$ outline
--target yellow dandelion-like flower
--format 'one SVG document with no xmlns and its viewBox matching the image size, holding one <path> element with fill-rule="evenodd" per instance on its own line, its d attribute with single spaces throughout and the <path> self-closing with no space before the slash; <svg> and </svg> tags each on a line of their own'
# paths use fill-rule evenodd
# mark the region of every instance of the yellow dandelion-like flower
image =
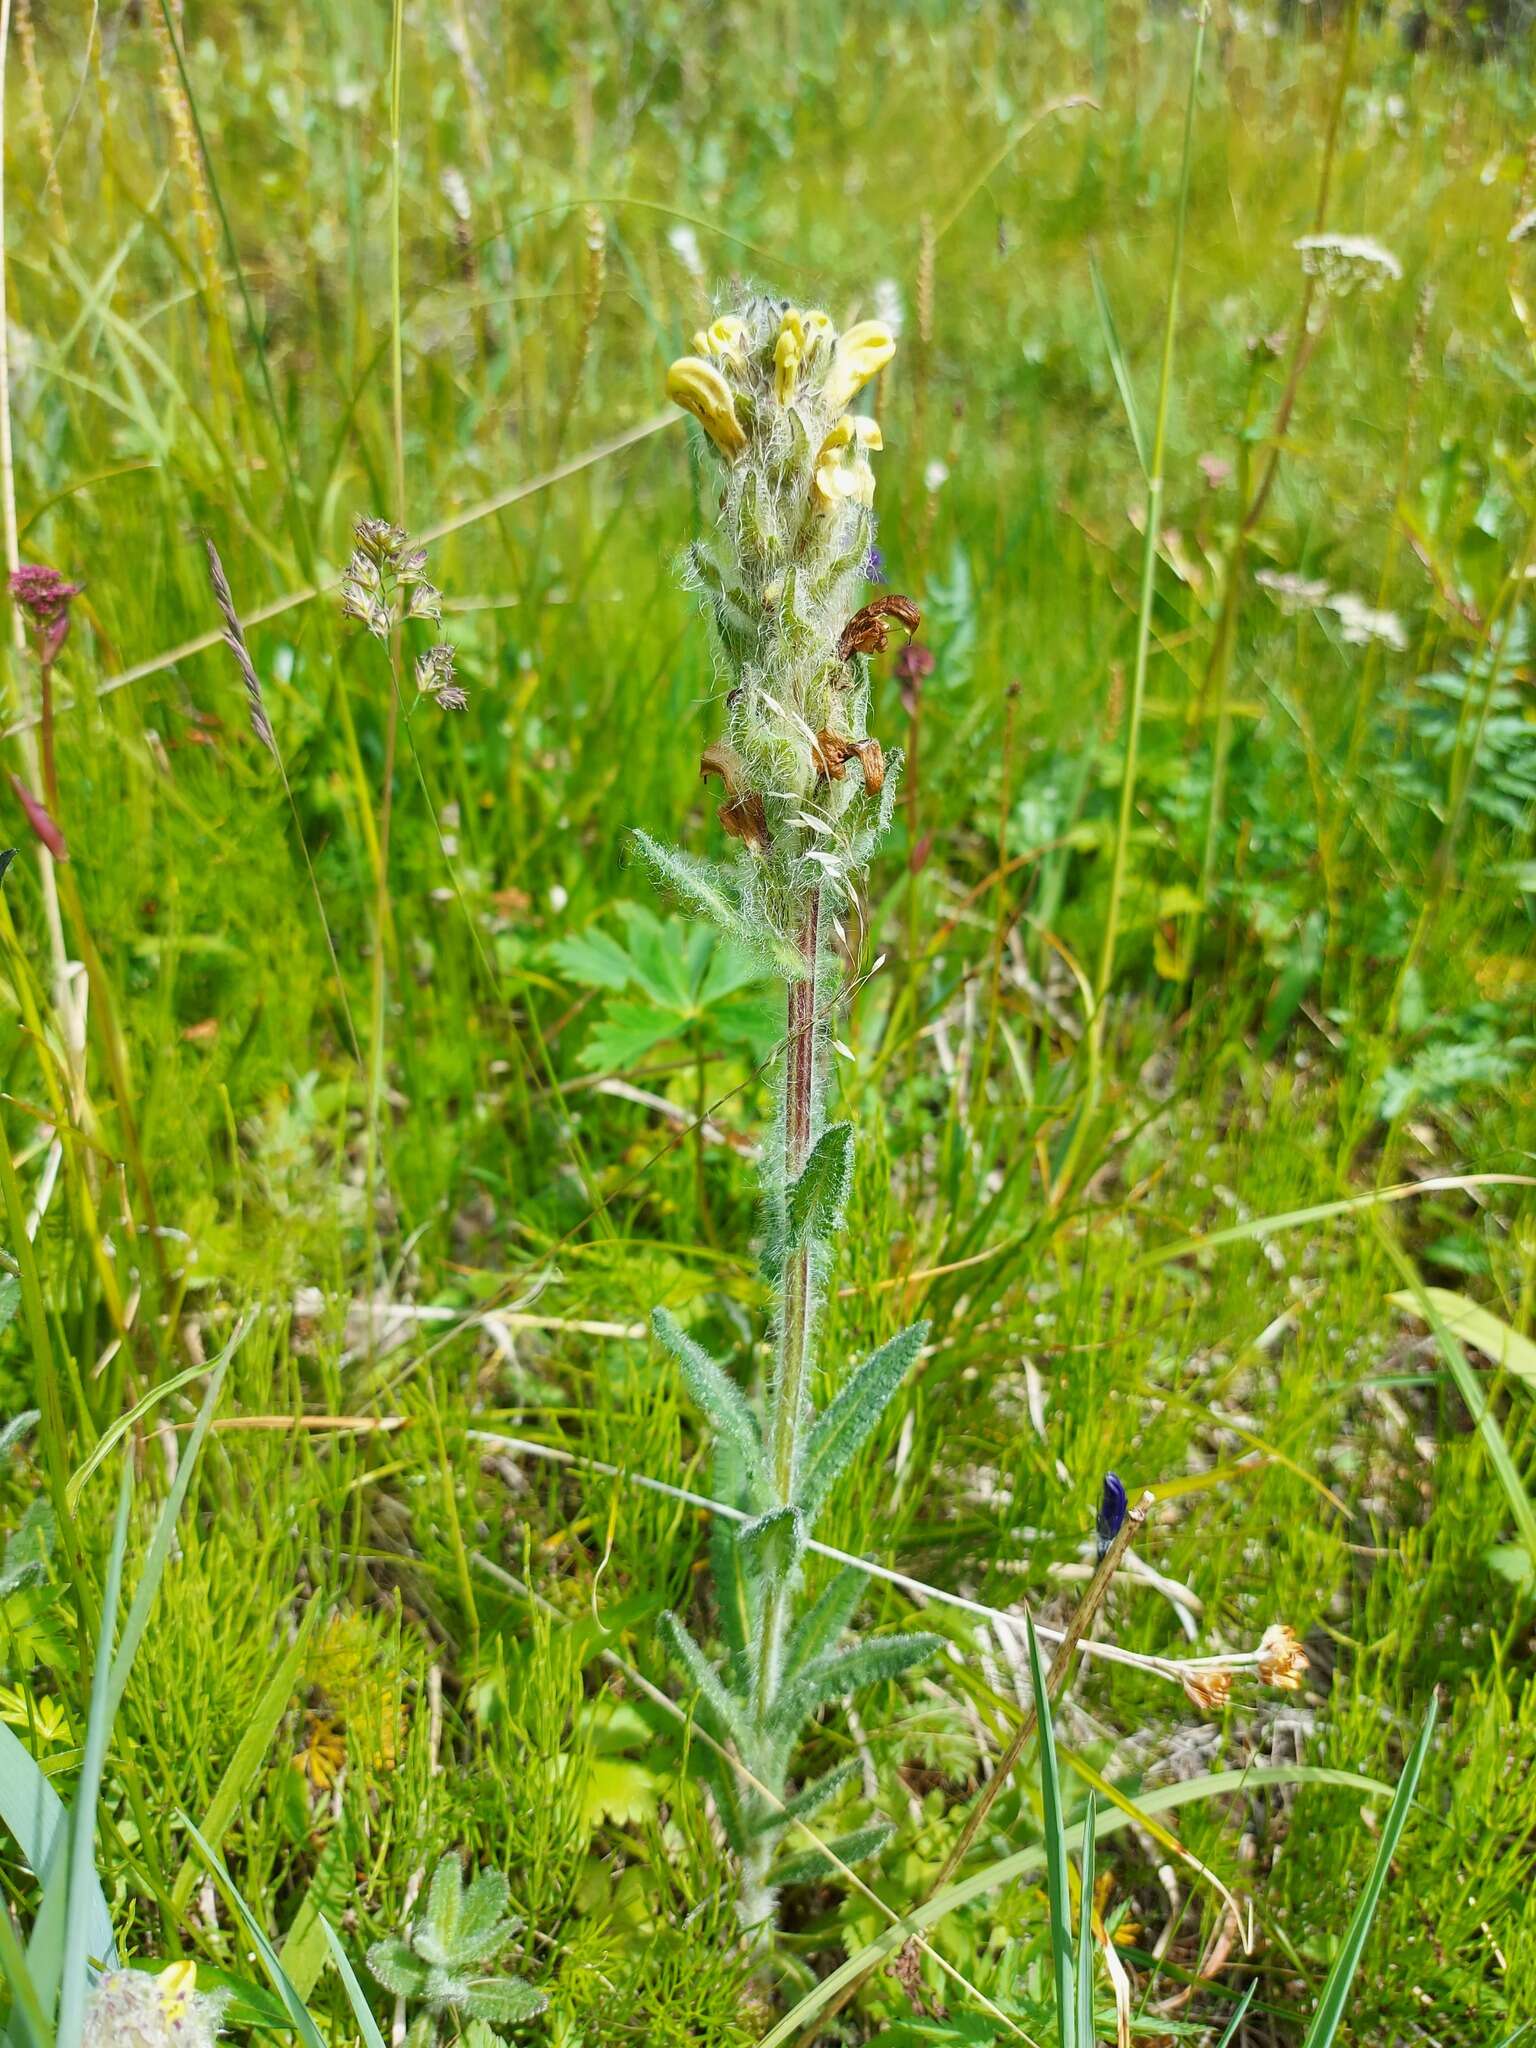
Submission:
<svg viewBox="0 0 1536 2048">
<path fill-rule="evenodd" d="M 696 356 L 685 356 L 674 362 L 667 373 L 666 392 L 668 398 L 696 417 L 719 449 L 729 458 L 739 455 L 747 446 L 747 439 L 736 410 L 734 397 L 724 377 L 714 365 Z"/>
</svg>

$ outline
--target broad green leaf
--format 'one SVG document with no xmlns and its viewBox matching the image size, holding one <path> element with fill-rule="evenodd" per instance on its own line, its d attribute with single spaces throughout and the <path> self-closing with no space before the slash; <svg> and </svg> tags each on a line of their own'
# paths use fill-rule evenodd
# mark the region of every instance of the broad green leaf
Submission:
<svg viewBox="0 0 1536 2048">
<path fill-rule="evenodd" d="M 471 1980 L 464 2003 L 464 2010 L 473 2017 L 498 2026 L 518 2025 L 535 2018 L 545 2010 L 548 2002 L 546 1995 L 516 1977 L 486 1977 Z"/>
<path fill-rule="evenodd" d="M 1436 1312 L 1444 1326 L 1457 1338 L 1481 1352 L 1499 1369 L 1510 1371 L 1536 1390 L 1536 1342 L 1518 1333 L 1482 1306 L 1455 1291 L 1426 1285 L 1422 1291 L 1423 1301 Z M 1418 1292 L 1400 1289 L 1387 1297 L 1392 1304 L 1423 1320 L 1423 1313 Z"/>
<path fill-rule="evenodd" d="M 748 1576 L 749 1585 L 756 1578 L 771 1584 L 786 1578 L 799 1561 L 803 1542 L 803 1531 L 798 1510 L 792 1507 L 781 1507 L 770 1510 L 738 1530 L 738 1544 L 742 1566 Z"/>
<path fill-rule="evenodd" d="M 633 963 L 627 951 L 611 934 L 594 927 L 559 939 L 548 948 L 549 957 L 568 979 L 580 985 L 621 992 L 629 986 L 634 976 Z"/>
<path fill-rule="evenodd" d="M 652 1314 L 652 1328 L 659 1342 L 671 1353 L 678 1365 L 689 1393 L 717 1431 L 729 1440 L 754 1479 L 762 1472 L 762 1446 L 757 1420 L 741 1391 L 703 1347 L 690 1337 L 667 1310 L 658 1308 Z"/>
<path fill-rule="evenodd" d="M 625 999 L 610 1002 L 579 1054 L 579 1064 L 588 1069 L 622 1073 L 661 1045 L 687 1036 L 694 1020 L 680 1010 L 647 1001 Z"/>
<path fill-rule="evenodd" d="M 1382 1827 L 1378 1848 L 1369 1878 L 1352 1917 L 1342 1947 L 1328 1975 L 1319 2003 L 1302 2048 L 1330 2048 L 1342 2019 L 1353 1980 L 1409 1813 L 1430 1745 L 1437 1716 L 1437 1706 L 1433 1697 L 1413 1748 L 1407 1760 Z"/>
<path fill-rule="evenodd" d="M 880 1346 L 856 1371 L 811 1427 L 796 1499 L 808 1527 L 812 1525 L 838 1476 L 847 1468 L 871 1434 L 927 1338 L 930 1325 L 919 1321 Z"/>
<path fill-rule="evenodd" d="M 367 1968 L 387 1992 L 399 1998 L 420 1998 L 425 1990 L 430 1967 L 407 1942 L 396 1935 L 373 1942 L 367 1953 Z"/>
<path fill-rule="evenodd" d="M 25 1862 L 40 1879 L 65 1855 L 69 1829 L 69 1815 L 39 1764 L 7 1725 L 0 1721 L 0 1818 L 13 1836 Z M 98 1882 L 94 1884 L 87 1897 L 77 1900 L 77 1909 L 85 1916 L 88 1953 L 111 1964 L 117 1959 L 110 1915 Z"/>
<path fill-rule="evenodd" d="M 786 1192 L 787 1242 L 792 1249 L 810 1240 L 825 1240 L 841 1227 L 852 1180 L 854 1130 L 851 1123 L 843 1122 L 827 1126 L 812 1148 L 802 1171 Z"/>
</svg>

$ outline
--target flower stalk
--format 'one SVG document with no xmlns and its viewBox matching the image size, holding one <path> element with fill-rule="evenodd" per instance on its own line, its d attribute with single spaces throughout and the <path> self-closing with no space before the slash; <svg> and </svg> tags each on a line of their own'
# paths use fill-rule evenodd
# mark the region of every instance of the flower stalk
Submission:
<svg viewBox="0 0 1536 2048">
<path fill-rule="evenodd" d="M 845 1376 L 838 1396 L 818 1415 L 811 1400 L 826 1270 L 852 1182 L 853 1125 L 825 1122 L 825 1060 L 830 1016 L 841 989 L 827 934 L 858 917 L 857 879 L 888 825 L 900 766 L 867 730 L 871 657 L 885 648 L 890 622 L 915 631 L 917 608 L 898 596 L 863 602 L 873 537 L 874 457 L 884 444 L 874 417 L 851 409 L 895 351 L 884 325 L 868 320 L 839 333 L 828 315 L 759 297 L 711 322 L 667 373 L 667 395 L 699 422 L 717 478 L 715 532 L 686 551 L 685 582 L 699 592 L 713 629 L 725 729 L 702 752 L 700 774 L 723 790 L 716 818 L 733 850 L 728 865 L 639 840 L 659 879 L 732 940 L 753 950 L 784 979 L 786 1025 L 776 1139 L 766 1150 L 764 1271 L 772 1296 L 773 1371 L 760 1414 L 724 1368 L 662 1310 L 652 1323 L 717 1437 L 716 1493 L 742 1520 L 716 1522 L 712 1547 L 723 1664 L 712 1661 L 679 1616 L 666 1617 L 674 1649 L 697 1694 L 700 1722 L 745 1768 L 711 1777 L 718 1808 L 741 1867 L 739 1910 L 744 1927 L 759 1938 L 773 1923 L 779 1886 L 813 1870 L 779 1853 L 793 1822 L 834 1799 L 850 1777 L 843 1769 L 789 1792 L 799 1731 L 823 1704 L 909 1669 L 938 1646 L 938 1637 L 916 1635 L 844 1644 L 868 1578 L 847 1566 L 808 1608 L 800 1596 L 812 1527 L 835 1482 L 864 1446 L 922 1345 L 924 1325 L 899 1332 Z M 829 1869 L 845 1868 L 883 1843 L 889 1830 L 878 1821 L 831 1840 Z"/>
</svg>

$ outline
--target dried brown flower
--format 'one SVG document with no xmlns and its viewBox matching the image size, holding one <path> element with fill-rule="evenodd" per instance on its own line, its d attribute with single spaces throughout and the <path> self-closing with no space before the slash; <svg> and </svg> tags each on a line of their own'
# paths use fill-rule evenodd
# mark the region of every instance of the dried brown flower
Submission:
<svg viewBox="0 0 1536 2048">
<path fill-rule="evenodd" d="M 888 638 L 888 619 L 904 627 L 909 640 L 920 628 L 921 614 L 914 602 L 903 595 L 891 594 L 879 597 L 859 609 L 846 624 L 838 640 L 837 653 L 840 661 L 846 662 L 856 654 L 871 654 L 884 651 Z"/>
<path fill-rule="evenodd" d="M 1300 1688 L 1303 1675 L 1310 1663 L 1295 1632 L 1288 1624 L 1276 1623 L 1267 1629 L 1260 1641 L 1257 1670 L 1262 1683 L 1282 1690 L 1295 1691 Z"/>
<path fill-rule="evenodd" d="M 863 772 L 865 791 L 870 794 L 878 794 L 886 778 L 883 751 L 878 740 L 868 737 L 858 741 L 823 729 L 815 738 L 815 760 L 818 774 L 831 782 L 845 780 L 845 764 L 850 759 L 857 759 Z"/>
<path fill-rule="evenodd" d="M 1216 1711 L 1225 1705 L 1231 1693 L 1233 1680 L 1231 1670 L 1220 1667 L 1203 1670 L 1187 1670 L 1181 1674 L 1183 1688 L 1193 1704 L 1204 1711 Z"/>
</svg>

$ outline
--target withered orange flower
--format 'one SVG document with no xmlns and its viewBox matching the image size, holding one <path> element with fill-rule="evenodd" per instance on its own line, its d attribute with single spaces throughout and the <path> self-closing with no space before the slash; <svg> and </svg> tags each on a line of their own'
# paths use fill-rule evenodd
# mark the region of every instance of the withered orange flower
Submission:
<svg viewBox="0 0 1536 2048">
<path fill-rule="evenodd" d="M 855 758 L 859 761 L 867 794 L 877 794 L 882 787 L 885 777 L 885 761 L 880 743 L 871 737 L 856 741 L 824 729 L 815 736 L 815 764 L 819 775 L 830 781 L 844 781 L 846 761 Z"/>
<path fill-rule="evenodd" d="M 888 643 L 888 619 L 902 626 L 910 639 L 921 626 L 921 613 L 911 599 L 899 594 L 887 594 L 874 600 L 859 609 L 850 619 L 839 637 L 837 652 L 840 661 L 846 662 L 856 654 L 871 654 L 883 651 Z"/>
</svg>

